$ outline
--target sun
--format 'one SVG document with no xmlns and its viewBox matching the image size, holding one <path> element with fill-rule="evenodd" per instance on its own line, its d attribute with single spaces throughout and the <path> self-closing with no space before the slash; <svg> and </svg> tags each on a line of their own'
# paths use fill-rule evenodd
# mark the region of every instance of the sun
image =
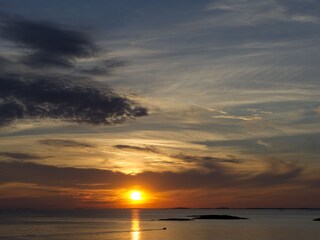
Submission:
<svg viewBox="0 0 320 240">
<path fill-rule="evenodd" d="M 143 192 L 134 190 L 130 192 L 130 199 L 134 202 L 141 201 L 142 199 L 142 193 Z"/>
<path fill-rule="evenodd" d="M 133 205 L 135 205 L 135 207 L 145 205 L 143 204 L 149 203 L 150 198 L 150 194 L 148 192 L 141 189 L 139 188 L 141 187 L 139 187 L 135 188 L 127 189 L 124 193 L 123 197 L 124 197 L 126 203 L 132 206 Z"/>
</svg>

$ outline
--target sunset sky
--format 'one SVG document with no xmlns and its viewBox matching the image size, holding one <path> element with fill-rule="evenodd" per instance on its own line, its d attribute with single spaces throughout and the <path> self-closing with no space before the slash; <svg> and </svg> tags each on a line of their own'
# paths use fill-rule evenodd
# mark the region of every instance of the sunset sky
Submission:
<svg viewBox="0 0 320 240">
<path fill-rule="evenodd" d="M 53 1 L 33 0 L 0 0 L 0 208 L 15 208 L 22 207 L 43 208 L 184 207 L 320 207 L 320 67 L 320 2 L 316 0 L 138 0 L 57 0 Z M 135 203 L 128 196 L 133 190 L 142 192 L 142 200 Z"/>
</svg>

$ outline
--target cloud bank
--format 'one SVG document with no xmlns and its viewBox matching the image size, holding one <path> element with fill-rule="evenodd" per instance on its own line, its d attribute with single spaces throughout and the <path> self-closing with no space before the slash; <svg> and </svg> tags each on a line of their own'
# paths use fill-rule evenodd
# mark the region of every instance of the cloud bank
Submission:
<svg viewBox="0 0 320 240">
<path fill-rule="evenodd" d="M 11 62 L 5 57 L 0 57 L 0 65 L 10 67 L 5 67 L 0 75 L 0 126 L 11 124 L 16 120 L 27 119 L 54 119 L 78 123 L 99 124 L 106 124 L 121 123 L 127 119 L 143 116 L 147 115 L 147 109 L 139 106 L 131 100 L 116 93 L 103 84 L 92 80 L 91 75 L 107 73 L 113 68 L 121 66 L 123 62 L 112 59 L 105 60 L 97 66 L 91 66 L 85 70 L 88 75 L 84 77 L 73 75 L 64 75 L 56 73 L 60 67 L 74 68 L 75 72 L 83 73 L 83 68 L 77 68 L 76 61 L 79 58 L 95 57 L 99 49 L 89 36 L 81 32 L 63 29 L 59 26 L 51 23 L 36 22 L 10 16 L 12 17 L 2 17 L 3 22 L 0 26 L 1 37 L 14 45 L 17 52 L 23 49 L 23 54 L 15 62 Z M 39 67 L 53 68 L 56 72 L 43 71 L 39 73 L 34 69 Z M 22 70 L 22 65 L 26 65 L 28 69 Z"/>
<path fill-rule="evenodd" d="M 147 109 L 137 106 L 134 102 L 125 97 L 118 95 L 104 86 L 99 86 L 99 84 L 88 79 L 83 79 L 67 76 L 25 75 L 8 74 L 0 76 L 0 125 L 4 125 L 9 124 L 16 120 L 25 119 L 43 119 L 47 118 L 67 121 L 79 123 L 100 124 L 107 124 L 120 123 L 129 118 L 133 118 L 147 115 Z"/>
<path fill-rule="evenodd" d="M 134 175 L 126 174 L 109 170 L 93 169 L 87 169 L 68 167 L 58 167 L 26 162 L 0 162 L 0 183 L 11 183 L 15 182 L 37 184 L 45 186 L 68 187 L 82 189 L 94 189 L 98 188 L 105 189 L 114 189 L 135 186 L 141 186 L 159 191 L 164 191 L 182 189 L 212 188 L 241 187 L 247 187 L 251 188 L 263 186 L 271 186 L 287 184 L 298 182 L 302 183 L 304 168 L 294 164 L 278 163 L 261 172 L 248 174 L 237 172 L 228 172 L 222 167 L 217 167 L 206 173 L 200 171 L 192 170 L 180 172 L 144 172 Z"/>
<path fill-rule="evenodd" d="M 25 64 L 35 67 L 54 66 L 68 67 L 72 66 L 72 61 L 76 58 L 87 57 L 95 55 L 98 49 L 89 36 L 84 33 L 72 30 L 63 29 L 53 23 L 28 21 L 25 19 L 15 17 L 5 18 L 1 26 L 1 37 L 15 44 L 21 49 L 28 50 L 26 54 L 23 58 Z"/>
</svg>

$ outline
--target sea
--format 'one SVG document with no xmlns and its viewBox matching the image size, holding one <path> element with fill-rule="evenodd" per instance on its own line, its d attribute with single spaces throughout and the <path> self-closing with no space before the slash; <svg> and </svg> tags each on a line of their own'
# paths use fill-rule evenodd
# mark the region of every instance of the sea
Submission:
<svg viewBox="0 0 320 240">
<path fill-rule="evenodd" d="M 96 210 L 79 209 L 69 210 L 41 210 L 22 209 L 18 210 L 0 210 L 0 239 L 17 240 L 23 239 L 34 240 L 46 239 L 55 240 L 147 240 L 206 240 L 210 239 L 217 240 L 320 240 L 320 222 L 311 220 L 320 217 L 320 209 L 301 209 L 297 210 L 289 209 L 118 209 Z M 229 215 L 249 218 L 245 220 L 223 220 L 201 219 L 190 221 L 159 221 L 159 219 L 170 218 L 185 218 L 192 215 L 212 215 Z"/>
</svg>

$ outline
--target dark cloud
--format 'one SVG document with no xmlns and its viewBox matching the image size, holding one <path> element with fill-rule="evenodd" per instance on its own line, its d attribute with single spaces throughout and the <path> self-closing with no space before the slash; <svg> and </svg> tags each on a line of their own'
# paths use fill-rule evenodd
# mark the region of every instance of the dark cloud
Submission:
<svg viewBox="0 0 320 240">
<path fill-rule="evenodd" d="M 139 151 L 153 153 L 165 156 L 172 158 L 181 160 L 185 162 L 197 164 L 197 165 L 206 169 L 212 169 L 221 168 L 223 167 L 218 165 L 222 163 L 239 164 L 244 162 L 244 161 L 233 156 L 229 156 L 226 158 L 217 157 L 211 156 L 202 156 L 183 154 L 185 153 L 173 154 L 173 155 L 165 153 L 154 147 L 150 146 L 146 146 L 140 147 L 141 146 L 123 145 L 115 145 L 114 147 L 118 149 L 130 151 Z M 165 161 L 166 164 L 171 164 L 174 162 Z M 158 160 L 157 162 L 153 162 L 155 163 L 159 163 Z"/>
<path fill-rule="evenodd" d="M 82 73 L 92 75 L 107 75 L 111 74 L 114 69 L 120 67 L 124 66 L 128 63 L 126 61 L 118 59 L 110 59 L 106 60 L 101 62 L 100 61 L 98 66 L 83 68 L 79 71 Z"/>
<path fill-rule="evenodd" d="M 116 146 L 112 146 L 118 149 L 125 150 L 130 150 L 128 151 L 132 150 L 135 151 L 150 152 L 160 154 L 162 154 L 159 150 L 153 147 L 149 146 L 143 146 L 143 147 L 128 145 L 114 145 Z"/>
<path fill-rule="evenodd" d="M 81 69 L 77 69 L 76 59 L 84 57 L 93 57 L 99 49 L 88 35 L 79 31 L 64 29 L 52 23 L 31 21 L 14 16 L 1 16 L 0 35 L 5 39 L 13 42 L 18 48 L 23 50 L 24 56 L 15 62 L 10 62 L 10 67 L 4 68 L 0 76 L 0 126 L 6 125 L 20 119 L 43 119 L 47 118 L 81 123 L 98 124 L 105 124 L 120 123 L 127 119 L 147 115 L 147 109 L 138 106 L 132 101 L 111 91 L 108 87 L 91 79 L 89 75 L 99 74 L 95 70 L 106 73 L 112 69 L 123 65 L 124 61 L 113 59 L 105 60 L 91 65 L 91 70 L 87 68 L 87 78 L 77 77 L 76 73 L 83 73 Z M 19 65 L 22 62 L 32 67 L 39 66 L 69 66 L 75 70 L 74 75 L 70 76 L 48 73 L 45 69 L 41 74 L 35 73 L 33 68 L 28 68 L 28 73 L 21 72 Z M 9 63 L 6 58 L 0 57 L 0 66 L 4 66 Z"/>
<path fill-rule="evenodd" d="M 178 159 L 185 161 L 184 162 L 197 164 L 198 166 L 208 170 L 217 169 L 223 170 L 226 168 L 221 165 L 221 163 L 235 164 L 239 164 L 244 162 L 243 160 L 230 156 L 227 158 L 223 158 L 211 156 L 201 156 L 189 155 L 181 153 L 177 154 L 170 157 Z"/>
<path fill-rule="evenodd" d="M 28 54 L 23 58 L 24 62 L 29 65 L 39 67 L 51 65 L 56 66 L 63 66 L 67 67 L 72 65 L 72 60 L 76 58 L 93 56 L 97 51 L 98 49 L 86 33 L 71 30 L 63 29 L 61 27 L 51 23 L 45 22 L 28 21 L 28 20 L 16 17 L 9 17 L 7 18 L 2 18 L 1 31 L 1 36 L 5 39 L 13 42 L 23 49 L 28 50 Z"/>
<path fill-rule="evenodd" d="M 0 152 L 0 157 L 3 157 L 16 160 L 39 160 L 44 159 L 49 157 L 47 156 L 41 156 L 34 154 L 27 153 L 13 152 Z"/>
<path fill-rule="evenodd" d="M 62 26 L 47 22 L 42 22 L 32 21 L 14 16 L 1 16 L 2 23 L 0 25 L 0 35 L 2 38 L 15 44 L 22 54 L 16 63 L 26 65 L 32 68 L 57 67 L 71 68 L 80 73 L 88 75 L 110 75 L 114 69 L 125 65 L 126 61 L 121 59 L 113 58 L 95 61 L 88 63 L 91 66 L 79 66 L 77 59 L 82 58 L 95 57 L 105 50 L 98 47 L 90 37 L 84 32 L 62 28 Z M 2 64 L 2 60 L 0 57 L 0 67 Z"/>
<path fill-rule="evenodd" d="M 55 75 L 51 76 L 45 75 L 37 75 L 31 74 L 27 75 L 11 74 L 3 74 L 0 78 L 0 125 L 10 124 L 15 120 L 22 119 L 47 118 L 56 119 L 80 123 L 99 124 L 105 124 L 120 123 L 129 118 L 133 118 L 147 115 L 147 109 L 138 106 L 132 101 L 114 93 L 102 84 L 86 79 L 67 76 Z"/>
<path fill-rule="evenodd" d="M 180 159 L 186 162 L 198 162 L 202 164 L 200 165 L 207 166 L 208 166 L 213 163 L 236 163 L 234 164 L 242 163 L 243 161 L 243 160 L 235 158 L 234 156 L 229 156 L 229 158 L 222 158 L 210 156 L 202 156 L 188 155 L 181 153 L 180 154 L 174 155 L 172 155 L 172 157 Z"/>
<path fill-rule="evenodd" d="M 0 162 L 0 183 L 13 182 L 32 183 L 41 185 L 52 186 L 68 187 L 83 188 L 90 188 L 89 185 L 92 184 L 104 184 L 109 185 L 109 188 L 114 188 L 114 186 L 118 186 L 120 183 L 124 181 L 126 175 L 122 173 L 118 173 L 106 170 L 90 169 L 83 169 L 68 167 L 64 168 L 37 164 L 32 163 L 10 162 Z"/>
<path fill-rule="evenodd" d="M 160 161 L 156 160 L 158 161 L 146 161 L 145 164 L 157 166 L 159 166 L 163 167 L 163 165 L 176 165 L 176 162 L 172 161 Z"/>
<path fill-rule="evenodd" d="M 302 174 L 305 169 L 303 167 L 293 163 L 281 162 L 271 162 L 269 169 L 266 171 L 258 174 L 250 178 L 250 182 L 253 184 L 261 186 L 278 184 L 290 180 L 295 179 L 302 175 Z"/>
<path fill-rule="evenodd" d="M 312 178 L 308 180 L 305 181 L 305 183 L 311 186 L 317 188 L 315 189 L 319 189 L 320 185 L 320 179 L 319 177 L 317 178 Z"/>
<path fill-rule="evenodd" d="M 51 146 L 66 147 L 79 147 L 83 148 L 83 147 L 87 148 L 91 148 L 95 146 L 92 144 L 85 143 L 72 140 L 54 139 L 45 139 L 38 141 L 42 144 Z"/>
<path fill-rule="evenodd" d="M 0 57 L 0 67 L 7 67 L 5 66 L 9 65 L 10 61 L 7 59 L 1 56 Z"/>
</svg>

